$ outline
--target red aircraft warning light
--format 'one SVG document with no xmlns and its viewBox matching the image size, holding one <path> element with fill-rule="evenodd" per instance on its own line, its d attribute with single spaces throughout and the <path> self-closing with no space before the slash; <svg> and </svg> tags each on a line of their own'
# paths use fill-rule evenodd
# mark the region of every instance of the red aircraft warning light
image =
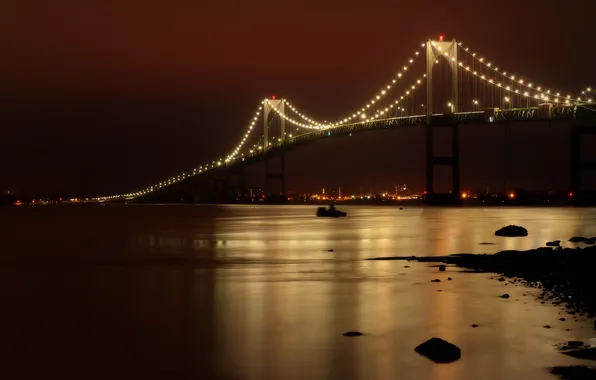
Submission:
<svg viewBox="0 0 596 380">
<path fill-rule="evenodd" d="M 275 94 L 274 96 L 273 94 L 272 99 L 275 100 L 276 98 Z"/>
<path fill-rule="evenodd" d="M 444 39 L 444 35 L 439 35 L 439 41 L 443 41 Z"/>
</svg>

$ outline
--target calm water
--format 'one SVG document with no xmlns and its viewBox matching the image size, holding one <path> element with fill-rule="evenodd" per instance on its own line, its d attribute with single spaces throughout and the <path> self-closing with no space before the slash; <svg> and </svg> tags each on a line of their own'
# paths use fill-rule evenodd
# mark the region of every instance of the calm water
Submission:
<svg viewBox="0 0 596 380">
<path fill-rule="evenodd" d="M 596 209 L 552 208 L 440 208 L 342 207 L 350 216 L 336 220 L 314 218 L 314 206 L 111 206 L 99 207 L 12 208 L 0 211 L 0 377 L 12 379 L 59 375 L 63 378 L 99 378 L 288 379 L 513 379 L 552 379 L 545 369 L 549 366 L 583 363 L 555 352 L 552 345 L 568 339 L 587 340 L 596 336 L 589 320 L 559 322 L 561 309 L 534 301 L 535 290 L 499 283 L 489 275 L 463 273 L 450 268 L 446 274 L 427 264 L 396 261 L 365 261 L 368 257 L 398 255 L 443 255 L 460 252 L 489 253 L 504 249 L 530 249 L 554 239 L 566 240 L 573 235 L 596 236 Z M 446 365 L 435 364 L 413 352 L 414 347 L 434 335 L 458 344 L 463 352 L 461 361 Z M 504 239 L 493 236 L 495 230 L 507 224 L 522 224 L 530 230 L 527 238 Z M 343 331 L 361 330 L 366 336 L 345 339 Z M 497 297 L 506 292 L 512 295 L 508 301 Z M 441 283 L 430 283 L 433 278 L 443 279 Z"/>
</svg>

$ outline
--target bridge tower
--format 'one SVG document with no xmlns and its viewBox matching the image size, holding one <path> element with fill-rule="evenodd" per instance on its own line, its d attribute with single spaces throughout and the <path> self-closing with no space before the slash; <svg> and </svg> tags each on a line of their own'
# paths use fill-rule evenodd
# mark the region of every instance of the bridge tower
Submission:
<svg viewBox="0 0 596 380">
<path fill-rule="evenodd" d="M 280 139 L 285 135 L 285 107 L 286 103 L 285 99 L 276 99 L 274 96 L 272 99 L 268 99 L 263 103 L 264 125 L 264 137 L 263 148 L 265 151 L 268 150 L 269 145 L 269 116 L 271 111 L 275 111 L 280 115 Z"/>
<path fill-rule="evenodd" d="M 427 119 L 426 132 L 426 180 L 427 202 L 432 203 L 438 200 L 434 192 L 434 166 L 451 166 L 452 170 L 452 186 L 451 195 L 448 197 L 450 202 L 459 202 L 460 188 L 459 132 L 458 125 L 450 115 L 458 111 L 458 45 L 456 40 L 444 41 L 441 36 L 438 40 L 434 40 L 428 39 L 426 43 L 426 77 L 427 83 L 426 106 L 426 115 Z M 433 77 L 433 68 L 439 59 L 445 59 L 451 69 L 452 79 L 451 98 L 449 104 L 449 112 L 447 117 L 437 118 L 433 118 L 433 93 L 432 89 Z M 446 157 L 435 156 L 434 149 L 434 140 L 433 131 L 434 127 L 441 127 L 451 129 L 451 157 Z"/>
<path fill-rule="evenodd" d="M 284 203 L 286 198 L 285 167 L 285 156 L 282 148 L 276 151 L 268 152 L 270 147 L 269 134 L 269 114 L 273 111 L 279 115 L 280 131 L 279 138 L 285 138 L 285 109 L 286 103 L 285 99 L 276 99 L 274 96 L 272 99 L 268 99 L 263 103 L 264 123 L 264 134 L 263 149 L 265 152 L 265 191 L 268 198 L 267 202 Z M 279 194 L 274 194 L 270 185 L 272 181 L 278 182 L 279 186 Z"/>
</svg>

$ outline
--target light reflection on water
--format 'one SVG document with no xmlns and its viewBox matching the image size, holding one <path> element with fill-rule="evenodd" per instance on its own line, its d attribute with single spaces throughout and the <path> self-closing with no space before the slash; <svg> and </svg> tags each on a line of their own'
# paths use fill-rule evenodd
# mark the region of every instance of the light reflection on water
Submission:
<svg viewBox="0 0 596 380">
<path fill-rule="evenodd" d="M 573 235 L 596 236 L 595 209 L 552 208 L 498 209 L 438 208 L 344 207 L 350 216 L 336 220 L 314 218 L 311 206 L 136 206 L 95 208 L 18 209 L 0 220 L 0 353 L 5 361 L 0 375 L 18 370 L 22 377 L 56 372 L 67 378 L 121 377 L 231 379 L 515 379 L 520 378 L 549 379 L 544 367 L 581 362 L 553 352 L 552 345 L 566 339 L 589 339 L 595 334 L 587 322 L 559 322 L 559 309 L 535 302 L 530 295 L 537 291 L 492 281 L 489 275 L 461 273 L 451 269 L 445 274 L 426 264 L 400 261 L 365 261 L 367 257 L 398 255 L 444 255 L 457 252 L 493 252 L 504 249 L 527 249 L 542 245 L 548 240 L 566 240 Z M 461 346 L 463 359 L 450 365 L 436 365 L 413 352 L 415 346 L 435 335 Z M 531 232 L 527 238 L 506 239 L 493 237 L 494 230 L 508 224 L 522 224 Z M 362 338 L 344 338 L 341 333 L 352 329 L 366 333 Z M 497 297 L 506 291 L 512 298 L 505 301 Z M 432 278 L 442 278 L 441 284 L 429 283 Z"/>
</svg>

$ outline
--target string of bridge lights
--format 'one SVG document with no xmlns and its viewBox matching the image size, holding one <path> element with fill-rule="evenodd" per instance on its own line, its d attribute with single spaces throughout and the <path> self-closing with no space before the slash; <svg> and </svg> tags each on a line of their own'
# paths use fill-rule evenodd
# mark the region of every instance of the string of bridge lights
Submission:
<svg viewBox="0 0 596 380">
<path fill-rule="evenodd" d="M 377 111 L 374 115 L 367 119 L 366 116 L 362 117 L 366 123 L 374 120 L 387 113 L 396 106 L 402 101 L 406 99 L 408 96 L 412 95 L 417 87 L 423 84 L 427 76 L 428 75 L 424 74 L 419 78 L 407 89 L 401 97 L 387 107 L 381 110 Z M 397 107 L 403 111 L 406 109 Z"/>
<path fill-rule="evenodd" d="M 318 122 L 304 114 L 299 112 L 293 105 L 286 101 L 290 109 L 294 112 L 301 118 L 311 124 L 306 124 L 291 120 L 285 115 L 278 113 L 283 118 L 297 126 L 308 129 L 320 129 L 337 127 L 348 123 L 353 120 L 362 118 L 361 115 L 366 113 L 366 111 L 372 107 L 389 93 L 400 78 L 404 76 L 408 70 L 414 63 L 416 58 L 420 55 L 420 51 L 414 51 L 414 56 L 408 59 L 407 61 L 398 72 L 395 77 L 367 102 L 365 106 L 359 110 L 354 112 L 350 116 L 345 116 L 338 121 L 331 123 L 322 123 Z M 423 42 L 422 47 L 426 46 Z"/>
<path fill-rule="evenodd" d="M 136 192 L 126 194 L 94 198 L 98 201 L 122 198 L 136 197 L 150 193 L 195 175 L 222 165 L 222 162 L 229 162 L 235 159 L 244 145 L 262 113 L 263 107 L 267 102 L 275 113 L 290 123 L 297 126 L 309 129 L 323 129 L 337 127 L 341 125 L 327 126 L 318 126 L 306 125 L 286 116 L 270 103 L 268 99 L 264 99 L 260 104 L 243 137 L 234 150 L 228 155 L 226 159 L 220 159 L 212 161 L 212 163 L 193 169 L 192 174 L 184 173 L 172 177 L 166 180 Z M 390 111 L 408 97 L 426 78 L 426 73 L 418 79 L 406 90 L 402 96 L 387 107 L 378 111 L 370 117 L 365 117 L 365 113 L 360 113 L 362 121 L 358 123 L 370 122 L 377 119 Z M 290 103 L 286 101 L 286 104 Z"/>
<path fill-rule="evenodd" d="M 401 101 L 405 100 L 408 96 L 412 95 L 414 91 L 417 87 L 422 85 L 426 78 L 426 73 L 413 82 L 413 84 L 396 100 L 383 109 L 377 111 L 373 116 L 367 117 L 365 113 L 361 113 L 361 120 L 351 123 L 342 124 L 335 126 L 327 127 L 331 129 L 336 128 L 348 124 L 359 124 L 373 121 L 384 115 L 390 111 L 394 108 L 401 109 L 403 112 L 404 108 L 397 107 Z M 313 128 L 302 124 L 292 119 L 287 117 L 275 107 L 272 107 L 275 113 L 290 123 L 297 126 L 306 128 L 311 129 L 328 129 L 326 128 Z"/>
<path fill-rule="evenodd" d="M 564 96 L 562 100 L 558 100 L 561 96 L 560 91 L 553 95 L 548 88 L 545 92 L 541 86 L 534 85 L 522 78 L 516 79 L 515 75 L 509 74 L 505 71 L 499 71 L 499 68 L 484 58 L 479 56 L 475 53 L 469 51 L 470 49 L 462 44 L 462 42 L 457 43 L 464 51 L 467 54 L 482 65 L 514 83 L 519 85 L 530 91 L 519 92 L 520 90 L 512 88 L 512 86 L 500 83 L 472 69 L 462 61 L 456 61 L 455 57 L 449 57 L 448 51 L 442 54 L 448 59 L 456 63 L 461 67 L 475 76 L 486 82 L 503 90 L 523 96 L 545 101 L 553 101 L 555 103 L 562 103 L 569 104 L 572 100 L 578 102 L 582 102 L 581 98 L 573 99 L 571 95 Z M 437 48 L 440 52 L 440 47 Z M 531 94 L 533 90 L 534 95 Z"/>
<path fill-rule="evenodd" d="M 304 120 L 310 123 L 311 126 L 325 127 L 326 123 L 321 123 L 310 118 L 304 114 L 298 111 L 289 101 L 285 100 L 285 105 L 299 117 Z M 311 128 L 314 129 L 316 128 Z"/>
<path fill-rule="evenodd" d="M 168 179 L 148 187 L 142 190 L 135 192 L 110 196 L 92 198 L 94 200 L 99 201 L 123 198 L 137 197 L 143 195 L 153 192 L 162 188 L 180 181 L 189 177 L 203 172 L 218 166 L 221 166 L 223 162 L 228 162 L 234 160 L 239 155 L 241 150 L 254 128 L 262 112 L 264 101 L 261 101 L 257 111 L 248 126 L 246 131 L 241 140 L 228 156 L 224 159 L 221 158 L 213 161 L 209 164 L 202 165 L 197 168 L 193 169 L 192 173 L 185 173 L 179 174 Z"/>
<path fill-rule="evenodd" d="M 416 50 L 413 57 L 409 58 L 407 62 L 402 67 L 398 72 L 394 78 L 386 85 L 370 100 L 367 103 L 364 107 L 348 116 L 343 117 L 338 121 L 334 123 L 331 123 L 330 127 L 336 127 L 348 123 L 354 119 L 362 118 L 361 114 L 364 114 L 387 94 L 397 82 L 401 78 L 405 75 L 408 70 L 408 68 L 414 64 L 415 60 L 421 53 L 417 50 Z M 426 45 L 422 44 L 422 48 Z"/>
<path fill-rule="evenodd" d="M 284 113 L 279 111 L 276 107 L 272 105 L 268 98 L 263 101 L 263 102 L 268 104 L 275 112 L 279 116 L 293 125 L 307 129 L 324 129 L 330 127 L 326 125 L 316 124 L 305 124 L 297 121 L 291 118 Z M 288 107 L 293 111 L 297 113 L 294 109 L 296 108 Z M 290 102 L 285 101 L 286 105 Z M 307 119 L 308 121 L 312 121 L 312 119 Z"/>
<path fill-rule="evenodd" d="M 240 150 L 244 145 L 254 128 L 262 112 L 264 104 L 263 100 L 258 108 L 258 109 L 250 123 L 243 137 L 234 150 L 228 155 L 224 161 L 228 162 L 234 159 L 239 154 Z"/>
<path fill-rule="evenodd" d="M 268 99 L 261 101 L 258 109 L 237 146 L 223 159 L 214 160 L 209 164 L 203 165 L 193 169 L 192 173 L 183 173 L 136 192 L 117 195 L 92 198 L 97 201 L 135 197 L 147 194 L 192 176 L 206 171 L 239 158 L 240 152 L 254 129 L 261 115 L 265 101 L 281 117 L 293 125 L 303 128 L 314 130 L 338 127 L 347 124 L 352 124 L 370 122 L 379 118 L 395 108 L 405 110 L 397 106 L 410 95 L 426 78 L 426 74 L 417 79 L 415 83 L 409 87 L 401 97 L 383 109 L 377 110 L 374 115 L 367 117 L 366 112 L 389 93 L 398 80 L 405 75 L 409 67 L 414 64 L 415 58 L 419 56 L 420 52 L 415 50 L 414 57 L 409 59 L 396 76 L 360 110 L 334 123 L 321 123 L 298 111 L 287 99 L 284 104 L 300 118 L 310 124 L 299 122 L 287 116 L 271 104 Z M 591 103 L 592 98 L 584 102 L 580 96 L 576 99 L 569 95 L 561 97 L 561 92 L 553 93 L 549 90 L 543 90 L 541 86 L 534 85 L 530 82 L 501 70 L 486 59 L 472 52 L 459 41 L 458 45 L 467 54 L 482 65 L 500 75 L 511 82 L 511 85 L 503 84 L 473 69 L 462 61 L 457 60 L 446 52 L 442 53 L 445 57 L 480 79 L 498 88 L 518 95 L 541 100 L 568 104 L 572 101 L 578 103 Z M 512 88 L 513 84 L 517 85 L 527 90 L 522 93 L 519 89 Z M 422 48 L 426 47 L 426 43 L 421 44 Z M 258 150 L 263 148 L 259 145 Z"/>
</svg>

